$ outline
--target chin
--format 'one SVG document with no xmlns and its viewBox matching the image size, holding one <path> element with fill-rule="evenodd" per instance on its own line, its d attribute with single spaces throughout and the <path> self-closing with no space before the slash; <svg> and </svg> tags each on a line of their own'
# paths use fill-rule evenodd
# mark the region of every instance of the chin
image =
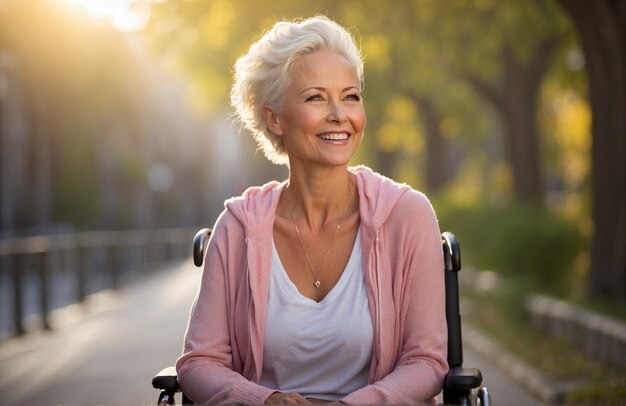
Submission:
<svg viewBox="0 0 626 406">
<path fill-rule="evenodd" d="M 348 166 L 351 161 L 353 157 L 353 155 L 349 156 L 351 157 L 343 158 L 337 158 L 325 160 L 324 162 L 320 162 L 320 164 L 329 166 L 340 167 Z"/>
</svg>

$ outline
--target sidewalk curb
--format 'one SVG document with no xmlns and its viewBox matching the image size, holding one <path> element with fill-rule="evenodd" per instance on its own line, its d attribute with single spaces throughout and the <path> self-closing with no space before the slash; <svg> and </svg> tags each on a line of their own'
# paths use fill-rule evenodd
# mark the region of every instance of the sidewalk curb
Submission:
<svg viewBox="0 0 626 406">
<path fill-rule="evenodd" d="M 548 404 L 562 404 L 567 394 L 576 384 L 569 382 L 557 382 L 549 383 L 551 379 L 547 377 L 517 357 L 509 353 L 505 350 L 497 343 L 474 328 L 466 321 L 463 326 L 463 343 L 482 356 L 494 362 L 496 366 L 506 374 L 544 402 Z"/>
<path fill-rule="evenodd" d="M 564 300 L 551 297 L 541 294 L 531 294 L 526 299 L 524 305 L 526 310 L 531 316 L 533 324 L 550 335 L 567 339 L 572 344 L 591 358 L 601 360 L 618 368 L 626 368 L 626 323 L 616 318 L 577 305 Z"/>
</svg>

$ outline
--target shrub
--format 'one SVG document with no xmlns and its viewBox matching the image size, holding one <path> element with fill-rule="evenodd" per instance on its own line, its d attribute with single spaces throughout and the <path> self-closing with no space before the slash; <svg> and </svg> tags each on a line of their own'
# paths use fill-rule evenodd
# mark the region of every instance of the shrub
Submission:
<svg viewBox="0 0 626 406">
<path fill-rule="evenodd" d="M 548 290 L 563 292 L 568 285 L 570 272 L 575 259 L 586 250 L 586 242 L 577 227 L 545 209 L 532 205 L 514 205 L 502 208 L 494 208 L 484 205 L 473 207 L 464 207 L 443 201 L 434 203 L 442 230 L 451 231 L 457 235 L 462 249 L 463 264 L 497 271 L 504 274 L 527 276 L 538 282 Z"/>
</svg>

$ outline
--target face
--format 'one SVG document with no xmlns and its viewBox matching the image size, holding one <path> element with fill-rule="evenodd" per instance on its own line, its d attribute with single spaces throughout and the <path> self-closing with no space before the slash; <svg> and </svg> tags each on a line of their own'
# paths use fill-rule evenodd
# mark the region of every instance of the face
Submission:
<svg viewBox="0 0 626 406">
<path fill-rule="evenodd" d="M 269 130 L 283 138 L 291 166 L 298 165 L 346 166 L 360 145 L 366 121 L 365 113 L 361 97 L 360 81 L 347 59 L 334 51 L 322 49 L 300 57 L 292 67 L 290 84 L 284 96 L 280 110 L 276 113 L 267 107 L 265 111 L 265 117 Z"/>
</svg>

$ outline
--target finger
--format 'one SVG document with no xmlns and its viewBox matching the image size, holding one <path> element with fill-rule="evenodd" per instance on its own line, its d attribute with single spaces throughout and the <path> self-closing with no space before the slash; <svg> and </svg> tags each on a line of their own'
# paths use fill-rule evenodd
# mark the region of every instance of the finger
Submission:
<svg viewBox="0 0 626 406">
<path fill-rule="evenodd" d="M 297 393 L 284 393 L 276 392 L 269 397 L 264 404 L 270 405 L 279 404 L 310 404 L 312 403 L 301 395 Z"/>
<path fill-rule="evenodd" d="M 299 393 L 290 393 L 289 396 L 290 403 L 297 404 L 311 404 L 311 402 Z"/>
<path fill-rule="evenodd" d="M 312 402 L 303 396 L 299 394 L 294 394 L 298 396 L 296 396 L 297 403 L 302 404 L 312 404 Z"/>
</svg>

